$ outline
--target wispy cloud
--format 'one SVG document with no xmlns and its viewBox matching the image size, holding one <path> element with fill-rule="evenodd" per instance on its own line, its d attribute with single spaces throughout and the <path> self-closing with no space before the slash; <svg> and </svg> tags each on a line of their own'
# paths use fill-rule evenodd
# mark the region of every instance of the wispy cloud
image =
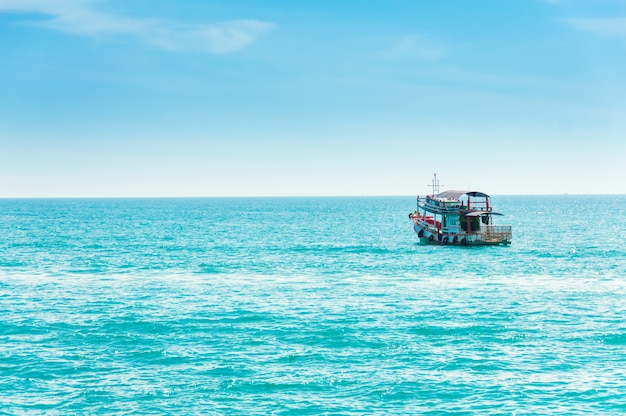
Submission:
<svg viewBox="0 0 626 416">
<path fill-rule="evenodd" d="M 561 20 L 569 25 L 577 29 L 605 36 L 615 36 L 624 38 L 626 41 L 626 17 L 613 17 L 609 18 L 566 18 Z"/>
<path fill-rule="evenodd" d="M 414 57 L 426 60 L 438 60 L 445 56 L 445 52 L 443 48 L 433 41 L 419 34 L 410 34 L 405 36 L 393 39 L 393 45 L 383 54 L 387 58 Z"/>
<path fill-rule="evenodd" d="M 94 0 L 0 0 L 0 12 L 31 13 L 47 15 L 49 19 L 35 24 L 75 35 L 103 38 L 110 36 L 128 36 L 150 45 L 166 50 L 223 53 L 236 51 L 246 47 L 272 28 L 273 24 L 253 19 L 241 20 L 233 20 L 204 25 L 181 23 L 163 19 L 128 17 L 97 11 Z"/>
</svg>

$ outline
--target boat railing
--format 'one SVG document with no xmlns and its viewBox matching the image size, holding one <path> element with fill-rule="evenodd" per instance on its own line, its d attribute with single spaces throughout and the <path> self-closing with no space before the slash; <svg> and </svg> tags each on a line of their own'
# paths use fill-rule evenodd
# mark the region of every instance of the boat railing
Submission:
<svg viewBox="0 0 626 416">
<path fill-rule="evenodd" d="M 420 207 L 431 212 L 448 213 L 453 213 L 458 212 L 459 208 L 458 206 L 450 207 L 446 207 L 434 205 L 427 202 L 421 201 L 418 202 L 419 207 Z"/>
<path fill-rule="evenodd" d="M 491 243 L 497 242 L 506 243 L 510 243 L 512 238 L 512 226 L 507 226 L 485 225 L 487 226 L 482 226 L 480 230 L 472 233 L 475 241 L 481 241 Z"/>
<path fill-rule="evenodd" d="M 481 205 L 472 203 L 471 206 L 471 211 L 479 211 L 490 212 L 492 211 L 492 207 L 489 207 L 485 205 Z"/>
</svg>

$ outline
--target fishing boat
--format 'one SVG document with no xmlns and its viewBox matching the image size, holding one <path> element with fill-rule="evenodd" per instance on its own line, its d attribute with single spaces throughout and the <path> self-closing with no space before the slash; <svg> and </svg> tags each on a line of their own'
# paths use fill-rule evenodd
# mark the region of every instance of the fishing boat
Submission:
<svg viewBox="0 0 626 416">
<path fill-rule="evenodd" d="M 408 216 L 412 220 L 414 230 L 423 243 L 437 245 L 463 245 L 467 246 L 480 245 L 510 245 L 512 237 L 512 227 L 508 225 L 493 225 L 493 217 L 504 215 L 493 211 L 490 201 L 490 196 L 482 192 L 462 190 L 448 190 L 440 193 L 439 182 L 435 173 L 431 187 L 434 194 L 423 197 L 417 196 L 417 209 Z"/>
</svg>

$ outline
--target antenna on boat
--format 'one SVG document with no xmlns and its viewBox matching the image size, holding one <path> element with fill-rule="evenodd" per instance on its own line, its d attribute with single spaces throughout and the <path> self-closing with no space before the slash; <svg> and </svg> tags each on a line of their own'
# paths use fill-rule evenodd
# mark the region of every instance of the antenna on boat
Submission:
<svg viewBox="0 0 626 416">
<path fill-rule="evenodd" d="M 433 195 L 435 195 L 439 194 L 440 190 L 440 186 L 439 181 L 437 178 L 436 172 L 432 181 L 432 185 L 429 185 L 430 188 L 431 186 L 433 193 Z"/>
</svg>

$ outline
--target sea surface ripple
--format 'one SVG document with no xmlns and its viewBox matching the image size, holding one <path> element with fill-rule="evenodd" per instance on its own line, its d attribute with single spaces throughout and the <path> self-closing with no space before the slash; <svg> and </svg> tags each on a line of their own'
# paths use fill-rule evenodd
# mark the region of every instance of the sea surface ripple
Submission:
<svg viewBox="0 0 626 416">
<path fill-rule="evenodd" d="M 414 197 L 304 198 L 92 199 L 0 200 L 0 404 L 0 414 L 626 414 L 626 196 L 495 196 L 492 203 L 506 215 L 498 220 L 514 227 L 511 247 L 433 247 L 420 244 L 406 215 L 416 207 Z"/>
</svg>

